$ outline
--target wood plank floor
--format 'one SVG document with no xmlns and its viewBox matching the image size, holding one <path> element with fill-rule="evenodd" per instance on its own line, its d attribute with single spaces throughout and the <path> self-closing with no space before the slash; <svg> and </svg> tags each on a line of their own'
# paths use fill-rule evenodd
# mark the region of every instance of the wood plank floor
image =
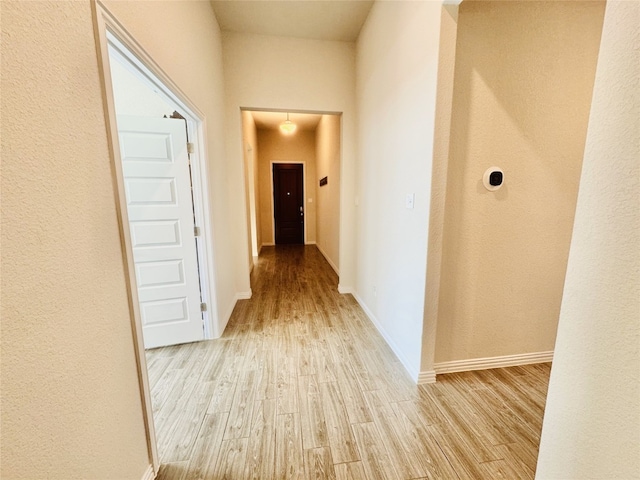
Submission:
<svg viewBox="0 0 640 480">
<path fill-rule="evenodd" d="M 147 355 L 159 451 L 162 463 L 159 480 L 220 479 L 525 479 L 534 477 L 550 364 L 544 364 L 438 376 L 437 384 L 416 386 L 351 295 L 337 294 L 337 276 L 314 246 L 265 248 L 252 275 L 253 299 L 238 302 L 222 339 L 150 350 Z"/>
</svg>

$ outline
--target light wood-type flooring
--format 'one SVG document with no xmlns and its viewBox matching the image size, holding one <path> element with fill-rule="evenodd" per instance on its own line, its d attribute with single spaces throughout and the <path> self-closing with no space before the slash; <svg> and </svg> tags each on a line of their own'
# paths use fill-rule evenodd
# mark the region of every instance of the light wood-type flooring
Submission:
<svg viewBox="0 0 640 480">
<path fill-rule="evenodd" d="M 210 479 L 457 479 L 517 479 L 534 477 L 550 364 L 543 364 L 438 376 L 436 384 L 416 386 L 352 296 L 337 293 L 337 277 L 315 246 L 265 247 L 252 275 L 253 299 L 239 301 L 221 339 L 147 351 L 147 357 L 159 451 L 162 463 L 159 480 Z"/>
</svg>

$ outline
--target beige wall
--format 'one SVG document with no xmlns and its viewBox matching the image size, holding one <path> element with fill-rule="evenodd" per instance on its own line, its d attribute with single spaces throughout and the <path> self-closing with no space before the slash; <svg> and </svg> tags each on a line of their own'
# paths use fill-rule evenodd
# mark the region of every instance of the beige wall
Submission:
<svg viewBox="0 0 640 480">
<path fill-rule="evenodd" d="M 216 320 L 221 332 L 226 323 L 236 302 L 237 292 L 246 293 L 250 288 L 240 289 L 235 281 L 235 256 L 240 253 L 247 262 L 247 247 L 242 242 L 242 250 L 238 248 L 239 242 L 229 233 L 232 229 L 229 213 L 230 194 L 243 191 L 242 186 L 231 191 L 228 186 L 229 180 L 224 148 L 224 90 L 222 70 L 222 54 L 220 30 L 210 4 L 202 1 L 165 1 L 145 2 L 106 0 L 108 8 L 187 97 L 205 115 L 206 137 L 206 149 L 208 164 L 209 203 L 212 220 L 212 231 L 207 233 L 212 237 L 215 284 L 209 298 L 216 298 Z M 242 155 L 237 160 L 242 171 Z M 237 147 L 241 148 L 242 143 L 239 138 Z M 240 136 L 240 119 L 237 124 Z M 246 218 L 244 209 L 241 218 Z"/>
<path fill-rule="evenodd" d="M 316 131 L 316 176 L 314 184 L 317 190 L 316 219 L 316 240 L 317 246 L 334 269 L 339 272 L 340 187 L 340 149 L 341 133 L 340 116 L 334 115 L 323 115 Z M 319 180 L 324 177 L 328 178 L 328 183 L 320 188 Z"/>
<path fill-rule="evenodd" d="M 435 365 L 442 362 L 553 351 L 576 200 L 603 15 L 604 2 L 463 2 L 459 10 L 450 158 L 446 203 L 444 244 Z M 495 165 L 505 170 L 505 184 L 496 193 L 485 190 L 481 182 L 484 170 Z"/>
<path fill-rule="evenodd" d="M 75 478 L 139 480 L 149 465 L 118 226 L 91 12 L 89 2 L 44 2 L 2 1 L 2 246 L 2 402 L 0 476 L 4 479 L 70 479 Z"/>
<path fill-rule="evenodd" d="M 433 156 L 435 112 L 441 6 L 439 2 L 375 2 L 358 40 L 357 47 L 358 151 L 358 200 L 357 287 L 356 292 L 358 299 L 415 380 L 420 370 L 424 308 L 428 225 L 431 191 L 431 160 Z M 405 209 L 406 194 L 415 194 L 415 208 Z M 349 132 L 344 132 L 343 139 L 347 140 Z"/>
<path fill-rule="evenodd" d="M 279 131 L 259 129 L 257 137 L 258 145 L 259 199 L 260 222 L 262 231 L 261 236 L 264 245 L 274 245 L 274 239 L 272 172 L 272 162 L 304 162 L 305 226 L 305 243 L 316 243 L 316 170 L 315 131 L 298 130 L 294 135 L 284 136 Z"/>
<path fill-rule="evenodd" d="M 343 135 L 341 172 L 340 263 L 340 291 L 350 290 L 353 286 L 355 267 L 355 190 L 355 44 L 348 42 L 325 41 L 242 34 L 225 32 L 223 36 L 224 66 L 227 128 L 226 133 L 227 160 L 229 168 L 229 188 L 235 195 L 230 203 L 232 217 L 236 221 L 229 233 L 234 242 L 243 246 L 234 260 L 238 288 L 243 289 L 249 286 L 248 268 L 244 246 L 248 239 L 246 228 L 243 188 L 242 149 L 240 108 L 262 108 L 272 110 L 286 109 L 291 110 L 325 112 L 342 112 Z M 269 242 L 265 236 L 262 243 Z"/>
<path fill-rule="evenodd" d="M 437 86 L 432 174 L 431 179 L 431 199 L 430 203 L 426 286 L 424 302 L 424 323 L 422 335 L 421 372 L 420 382 L 435 382 L 434 366 L 441 278 L 447 178 L 451 137 L 451 122 L 457 33 L 458 5 L 444 5 L 441 12 L 441 18 Z"/>
<path fill-rule="evenodd" d="M 257 259 L 262 241 L 259 203 L 259 179 L 257 130 L 252 114 L 247 111 L 242 111 L 242 118 L 244 158 L 245 195 L 247 206 L 247 228 L 250 235 L 249 256 L 252 265 Z"/>
<path fill-rule="evenodd" d="M 640 48 L 640 6 L 637 2 L 609 1 L 607 3 L 574 226 L 552 370 L 543 425 L 536 478 L 625 479 L 640 478 L 640 334 L 640 101 L 638 52 Z"/>
</svg>

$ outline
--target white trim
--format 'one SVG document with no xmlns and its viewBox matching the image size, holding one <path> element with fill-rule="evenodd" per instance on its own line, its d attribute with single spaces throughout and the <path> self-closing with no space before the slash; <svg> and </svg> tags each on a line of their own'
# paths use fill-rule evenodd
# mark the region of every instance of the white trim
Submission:
<svg viewBox="0 0 640 480">
<path fill-rule="evenodd" d="M 160 464 L 153 417 L 153 412 L 143 339 L 135 272 L 133 262 L 133 251 L 129 228 L 128 212 L 126 206 L 126 198 L 122 182 L 122 167 L 116 121 L 115 104 L 109 59 L 107 32 L 108 28 L 126 35 L 125 30 L 101 3 L 91 2 L 97 53 L 103 97 L 105 118 L 112 172 L 112 180 L 115 192 L 115 200 L 123 258 L 124 278 L 128 295 L 130 316 L 136 363 L 149 461 L 153 471 L 158 471 Z"/>
<path fill-rule="evenodd" d="M 197 245 L 204 248 L 198 248 L 199 265 L 205 265 L 204 272 L 201 268 L 200 278 L 202 301 L 214 307 L 207 310 L 204 317 L 204 333 L 205 339 L 212 339 L 216 333 L 222 333 L 218 316 L 216 288 L 214 247 L 213 242 L 214 227 L 211 218 L 209 187 L 208 183 L 207 144 L 205 137 L 207 126 L 206 117 L 198 122 L 188 122 L 191 139 L 195 146 L 194 157 L 191 161 L 191 170 L 196 188 L 193 189 L 194 197 L 194 209 L 196 221 L 202 228 L 200 236 L 196 238 Z"/>
<path fill-rule="evenodd" d="M 418 374 L 417 383 L 418 384 L 429 384 L 436 383 L 436 374 L 435 370 L 430 370 L 428 371 L 422 371 Z"/>
<path fill-rule="evenodd" d="M 250 289 L 249 291 L 245 292 L 238 292 L 236 295 L 236 301 L 239 300 L 246 300 L 251 299 L 252 295 L 252 290 Z"/>
<path fill-rule="evenodd" d="M 353 288 L 353 287 L 348 286 L 344 286 L 340 284 L 338 284 L 338 292 L 341 294 L 351 294 L 355 296 L 355 291 Z"/>
<path fill-rule="evenodd" d="M 338 276 L 339 278 L 339 270 L 338 268 L 321 247 L 315 242 L 312 243 L 316 245 L 316 247 L 320 252 Z M 339 288 L 339 293 L 343 293 L 345 292 L 340 292 L 340 286 Z M 349 293 L 351 292 L 346 292 Z"/>
<path fill-rule="evenodd" d="M 373 313 L 369 309 L 356 292 L 352 292 L 354 297 L 370 320 L 374 325 L 383 338 L 414 381 L 418 382 L 419 376 L 419 372 L 413 369 L 396 344 L 391 339 L 384 329 L 382 327 Z"/>
<path fill-rule="evenodd" d="M 469 371 L 499 368 L 549 362 L 553 361 L 553 351 L 548 351 L 544 352 L 540 352 L 493 357 L 470 359 L 445 362 L 435 363 L 434 368 L 436 374 L 442 374 Z"/>
<path fill-rule="evenodd" d="M 150 464 L 140 480 L 155 480 L 156 476 L 156 474 L 154 470 L 152 464 L 151 466 Z"/>
</svg>

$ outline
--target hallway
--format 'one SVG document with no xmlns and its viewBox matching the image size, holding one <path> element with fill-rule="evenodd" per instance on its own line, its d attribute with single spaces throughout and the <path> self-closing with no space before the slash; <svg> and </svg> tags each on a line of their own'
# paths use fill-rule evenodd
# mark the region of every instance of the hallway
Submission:
<svg viewBox="0 0 640 480">
<path fill-rule="evenodd" d="M 162 463 L 160 480 L 306 478 L 310 479 L 533 478 L 535 468 L 550 367 L 546 364 L 439 376 L 437 384 L 416 386 L 352 296 L 337 293 L 337 277 L 315 246 L 265 247 L 251 276 L 253 299 L 239 301 L 221 339 L 147 351 L 147 356 L 159 452 Z"/>
</svg>

